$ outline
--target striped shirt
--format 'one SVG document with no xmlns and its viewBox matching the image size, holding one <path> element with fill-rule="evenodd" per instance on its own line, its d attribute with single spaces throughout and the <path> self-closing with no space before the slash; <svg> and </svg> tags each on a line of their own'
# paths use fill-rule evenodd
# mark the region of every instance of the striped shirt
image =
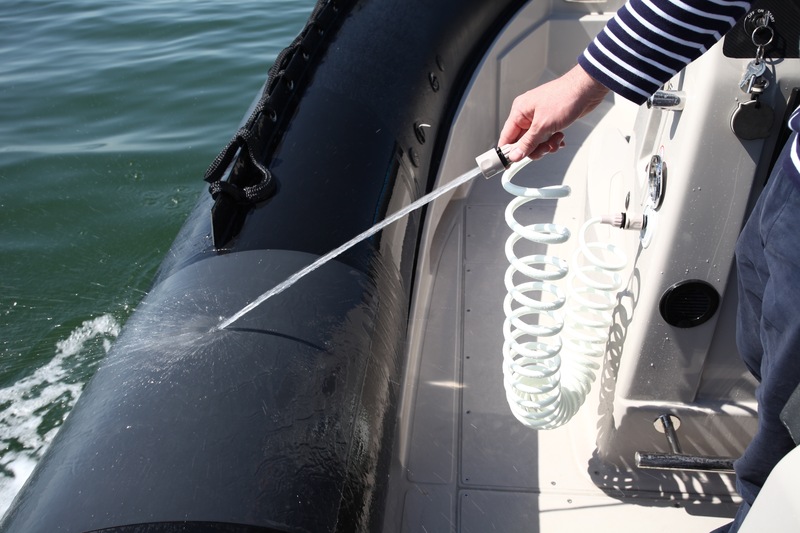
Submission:
<svg viewBox="0 0 800 533">
<path fill-rule="evenodd" d="M 580 65 L 594 78 L 616 93 L 640 105 L 678 72 L 713 46 L 742 17 L 749 11 L 752 2 L 731 0 L 630 0 L 616 14 L 578 59 Z M 789 159 L 783 163 L 794 183 L 800 185 L 800 147 L 796 135 Z M 795 132 L 800 131 L 800 107 L 789 120 L 789 126 Z"/>
</svg>

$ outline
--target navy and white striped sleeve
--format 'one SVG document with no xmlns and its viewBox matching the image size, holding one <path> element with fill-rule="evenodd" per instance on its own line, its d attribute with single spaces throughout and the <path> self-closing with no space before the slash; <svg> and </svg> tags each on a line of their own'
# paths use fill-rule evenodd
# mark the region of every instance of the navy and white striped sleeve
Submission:
<svg viewBox="0 0 800 533">
<path fill-rule="evenodd" d="M 751 2 L 728 0 L 630 0 L 616 14 L 578 59 L 581 66 L 593 77 L 618 94 L 638 104 L 642 103 L 676 73 L 711 47 L 749 10 Z"/>
</svg>

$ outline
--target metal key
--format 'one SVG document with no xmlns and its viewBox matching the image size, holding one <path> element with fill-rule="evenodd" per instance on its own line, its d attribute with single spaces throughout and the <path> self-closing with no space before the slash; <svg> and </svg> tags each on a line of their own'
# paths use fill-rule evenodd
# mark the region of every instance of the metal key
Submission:
<svg viewBox="0 0 800 533">
<path fill-rule="evenodd" d="M 758 59 L 753 59 L 748 64 L 746 68 L 745 73 L 739 85 L 744 92 L 748 93 L 752 92 L 752 88 L 755 80 L 766 72 L 766 62 Z"/>
</svg>

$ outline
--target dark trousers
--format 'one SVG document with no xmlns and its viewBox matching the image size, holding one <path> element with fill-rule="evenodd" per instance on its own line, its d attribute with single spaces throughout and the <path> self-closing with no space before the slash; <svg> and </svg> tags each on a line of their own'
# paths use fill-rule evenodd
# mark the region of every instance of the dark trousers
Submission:
<svg viewBox="0 0 800 533">
<path fill-rule="evenodd" d="M 800 188 L 783 168 L 794 136 L 777 161 L 766 188 L 762 193 L 738 240 L 736 254 L 739 289 L 739 301 L 737 323 L 737 347 L 746 365 L 760 383 L 755 393 L 758 404 L 758 430 L 742 456 L 734 465 L 737 477 L 737 488 L 744 502 L 728 532 L 736 532 L 772 468 L 796 445 L 778 416 L 800 381 Z"/>
</svg>

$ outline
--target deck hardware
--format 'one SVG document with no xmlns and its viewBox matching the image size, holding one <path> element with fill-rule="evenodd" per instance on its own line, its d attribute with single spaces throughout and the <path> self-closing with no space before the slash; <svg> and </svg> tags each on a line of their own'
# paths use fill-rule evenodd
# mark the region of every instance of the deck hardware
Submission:
<svg viewBox="0 0 800 533">
<path fill-rule="evenodd" d="M 418 122 L 414 124 L 414 129 L 415 135 L 420 144 L 425 144 L 426 140 L 426 136 L 424 128 L 430 128 L 431 126 L 430 124 Z"/>
<path fill-rule="evenodd" d="M 410 147 L 408 151 L 409 157 L 411 162 L 414 167 L 419 167 L 420 165 L 420 156 L 418 152 L 414 147 Z"/>
<path fill-rule="evenodd" d="M 693 279 L 688 279 L 676 283 L 668 288 L 663 294 L 659 302 L 659 312 L 666 323 L 674 327 L 684 329 L 700 326 L 712 318 L 718 310 L 721 299 L 717 290 L 708 281 Z"/>
<path fill-rule="evenodd" d="M 432 72 L 430 72 L 429 75 L 429 80 L 431 87 L 434 92 L 438 92 L 440 88 L 440 84 L 437 76 Z"/>
<path fill-rule="evenodd" d="M 665 434 L 671 453 L 643 452 L 638 450 L 635 454 L 635 463 L 638 468 L 647 469 L 714 472 L 719 473 L 733 473 L 733 459 L 726 457 L 712 457 L 683 454 L 676 430 L 680 427 L 680 420 L 677 416 L 665 413 L 659 416 L 654 423 L 656 430 Z"/>
<path fill-rule="evenodd" d="M 650 206 L 655 210 L 659 209 L 663 201 L 667 177 L 667 166 L 663 159 L 658 155 L 653 155 L 647 168 L 648 174 L 648 193 Z"/>
<path fill-rule="evenodd" d="M 677 430 L 680 426 L 680 419 L 676 416 L 662 413 L 654 423 L 658 432 L 665 434 L 667 441 L 673 454 L 681 454 L 682 450 L 677 435 Z"/>
<path fill-rule="evenodd" d="M 684 109 L 686 102 L 686 94 L 684 91 L 670 90 L 658 90 L 648 99 L 646 104 L 648 109 L 660 109 L 672 111 L 680 111 Z"/>
<path fill-rule="evenodd" d="M 647 219 L 646 215 L 634 213 L 629 213 L 626 211 L 610 215 L 602 215 L 600 218 L 600 222 L 617 228 L 626 230 L 643 231 L 646 229 L 647 223 Z"/>
</svg>

